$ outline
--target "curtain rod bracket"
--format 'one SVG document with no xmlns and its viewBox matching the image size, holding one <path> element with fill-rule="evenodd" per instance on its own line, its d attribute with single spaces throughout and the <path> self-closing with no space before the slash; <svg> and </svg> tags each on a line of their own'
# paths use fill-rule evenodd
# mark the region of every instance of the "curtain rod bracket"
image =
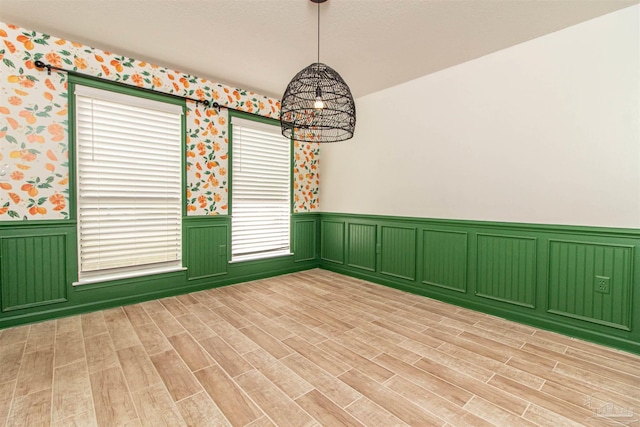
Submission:
<svg viewBox="0 0 640 427">
<path fill-rule="evenodd" d="M 193 101 L 196 105 L 196 109 L 199 105 L 200 104 L 202 104 L 206 107 L 204 108 L 209 108 L 211 105 L 210 101 L 201 99 L 195 99 L 187 97 L 180 97 L 182 98 Z"/>
<path fill-rule="evenodd" d="M 47 71 L 48 75 L 51 75 L 51 70 L 52 66 L 50 64 L 46 64 L 43 62 L 39 60 L 34 62 L 35 67 L 39 69 L 47 68 Z"/>
</svg>

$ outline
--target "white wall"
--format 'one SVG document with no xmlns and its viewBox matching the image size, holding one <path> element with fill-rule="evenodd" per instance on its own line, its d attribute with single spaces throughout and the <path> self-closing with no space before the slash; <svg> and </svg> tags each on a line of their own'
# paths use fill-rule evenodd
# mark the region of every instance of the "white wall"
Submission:
<svg viewBox="0 0 640 427">
<path fill-rule="evenodd" d="M 322 145 L 321 180 L 321 211 L 439 218 L 640 228 L 640 6 L 634 6 L 356 100 L 357 114 L 356 135 L 351 141 Z"/>
</svg>

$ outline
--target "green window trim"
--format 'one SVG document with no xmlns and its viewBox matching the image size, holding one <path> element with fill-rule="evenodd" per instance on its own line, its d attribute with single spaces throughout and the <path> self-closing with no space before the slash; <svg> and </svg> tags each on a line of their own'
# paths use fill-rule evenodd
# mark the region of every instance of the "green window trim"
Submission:
<svg viewBox="0 0 640 427">
<path fill-rule="evenodd" d="M 185 153 L 186 141 L 186 103 L 184 99 L 140 89 L 119 83 L 107 82 L 103 80 L 90 78 L 74 75 L 69 75 L 67 92 L 68 100 L 68 146 L 69 158 L 68 162 L 69 174 L 69 222 L 73 222 L 78 227 L 77 213 L 78 209 L 78 184 L 77 180 L 78 162 L 76 150 L 77 140 L 77 124 L 76 119 L 77 109 L 75 92 L 77 86 L 83 86 L 173 105 L 180 107 L 180 140 L 179 144 L 180 160 L 180 222 L 183 222 L 186 215 L 186 157 Z M 89 277 L 86 282 L 79 282 L 79 260 L 75 258 L 73 268 L 73 284 L 88 285 L 97 282 L 107 282 L 129 277 L 134 278 L 148 270 L 153 275 L 155 270 L 148 265 L 141 265 L 137 268 L 124 271 L 105 271 L 104 276 L 98 274 L 94 277 Z M 181 232 L 180 267 L 174 267 L 173 270 L 183 270 L 186 253 L 184 242 L 183 226 L 179 225 Z M 79 238 L 75 244 L 79 244 Z"/>
<path fill-rule="evenodd" d="M 234 117 L 259 123 L 280 127 L 280 121 L 273 118 L 258 116 L 254 114 L 242 112 L 237 110 L 228 109 L 228 136 L 229 140 L 228 149 L 228 216 L 231 218 L 233 214 L 233 176 L 234 172 L 233 167 L 233 119 Z M 273 258 L 291 257 L 294 253 L 295 247 L 295 230 L 293 218 L 295 205 L 293 188 L 295 179 L 294 170 L 294 140 L 290 139 L 289 151 L 290 155 L 289 186 L 289 253 L 250 260 L 246 260 L 232 261 L 232 232 L 230 231 L 228 237 L 228 259 L 230 263 L 240 263 L 256 261 L 263 259 L 267 260 Z"/>
</svg>

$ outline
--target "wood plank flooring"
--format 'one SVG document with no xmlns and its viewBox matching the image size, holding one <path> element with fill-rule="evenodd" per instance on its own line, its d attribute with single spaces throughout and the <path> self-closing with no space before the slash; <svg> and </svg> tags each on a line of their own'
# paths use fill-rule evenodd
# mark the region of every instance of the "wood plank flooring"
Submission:
<svg viewBox="0 0 640 427">
<path fill-rule="evenodd" d="M 312 270 L 303 272 L 0 331 L 0 426 L 355 426 L 640 426 L 640 357 L 326 271 Z"/>
</svg>

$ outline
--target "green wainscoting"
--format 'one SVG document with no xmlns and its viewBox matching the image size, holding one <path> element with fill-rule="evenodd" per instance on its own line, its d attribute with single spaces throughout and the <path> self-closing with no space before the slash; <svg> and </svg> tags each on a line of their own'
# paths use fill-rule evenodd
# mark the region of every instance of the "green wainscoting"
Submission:
<svg viewBox="0 0 640 427">
<path fill-rule="evenodd" d="M 387 225 L 380 225 L 380 244 L 378 252 L 380 253 L 380 272 L 381 274 L 412 281 L 416 279 L 416 238 L 417 228 L 402 227 Z"/>
<path fill-rule="evenodd" d="M 230 264 L 230 220 L 229 216 L 187 217 L 183 219 L 183 270 L 174 272 L 77 286 L 77 239 L 75 221 L 40 221 L 0 224 L 0 328 L 185 293 L 319 267 L 554 331 L 634 352 L 640 354 L 640 230 L 413 218 L 329 213 L 292 214 L 292 256 Z"/>
<path fill-rule="evenodd" d="M 564 226 L 414 218 L 330 213 L 323 213 L 320 220 L 322 241 L 320 267 L 528 324 L 630 351 L 640 354 L 640 230 L 592 227 Z"/>
<path fill-rule="evenodd" d="M 369 224 L 349 223 L 347 232 L 348 238 L 347 253 L 348 265 L 352 267 L 372 271 L 376 271 L 376 240 L 377 226 Z"/>
<path fill-rule="evenodd" d="M 422 283 L 434 286 L 441 287 L 460 292 L 467 292 L 467 273 L 468 233 L 464 232 L 443 230 L 422 229 Z"/>
<path fill-rule="evenodd" d="M 2 313 L 23 309 L 59 303 L 67 301 L 67 284 L 71 278 L 68 274 L 66 260 L 72 247 L 76 243 L 74 238 L 69 239 L 69 230 L 53 228 L 42 228 L 37 235 L 33 235 L 24 229 L 14 229 L 0 237 L 0 281 L 3 285 L 1 295 L 1 309 Z"/>
<path fill-rule="evenodd" d="M 633 258 L 634 246 L 575 242 L 563 240 L 549 240 L 549 312 L 626 330 L 631 330 L 632 291 L 634 287 L 633 276 Z M 598 292 L 596 278 L 604 278 L 608 283 L 608 289 Z M 636 300 L 640 292 L 636 278 Z M 640 269 L 636 268 L 636 272 L 640 274 Z"/>
<path fill-rule="evenodd" d="M 230 220 L 229 216 L 189 217 L 183 218 L 183 260 L 184 270 L 166 273 L 74 286 L 77 279 L 77 240 L 75 221 L 29 221 L 0 224 L 0 328 L 134 303 L 314 268 L 318 267 L 320 218 L 317 213 L 292 214 L 292 241 L 293 255 L 254 261 L 230 263 Z"/>
<path fill-rule="evenodd" d="M 199 221 L 187 220 L 184 226 L 186 237 L 185 266 L 188 272 L 188 279 L 192 280 L 228 274 L 228 249 L 229 221 L 224 218 L 221 220 L 211 220 Z"/>
<path fill-rule="evenodd" d="M 476 265 L 477 269 L 475 295 L 500 301 L 531 308 L 535 308 L 536 256 L 536 238 L 477 233 Z"/>
<path fill-rule="evenodd" d="M 319 227 L 319 223 L 316 216 L 308 219 L 304 216 L 293 216 L 293 225 L 292 229 L 293 233 L 293 242 L 294 262 L 315 261 L 318 259 L 319 247 L 320 242 L 318 238 Z"/>
<path fill-rule="evenodd" d="M 342 264 L 344 263 L 345 253 L 344 242 L 345 226 L 344 222 L 336 221 L 329 221 L 321 220 L 321 260 L 333 263 Z"/>
</svg>

